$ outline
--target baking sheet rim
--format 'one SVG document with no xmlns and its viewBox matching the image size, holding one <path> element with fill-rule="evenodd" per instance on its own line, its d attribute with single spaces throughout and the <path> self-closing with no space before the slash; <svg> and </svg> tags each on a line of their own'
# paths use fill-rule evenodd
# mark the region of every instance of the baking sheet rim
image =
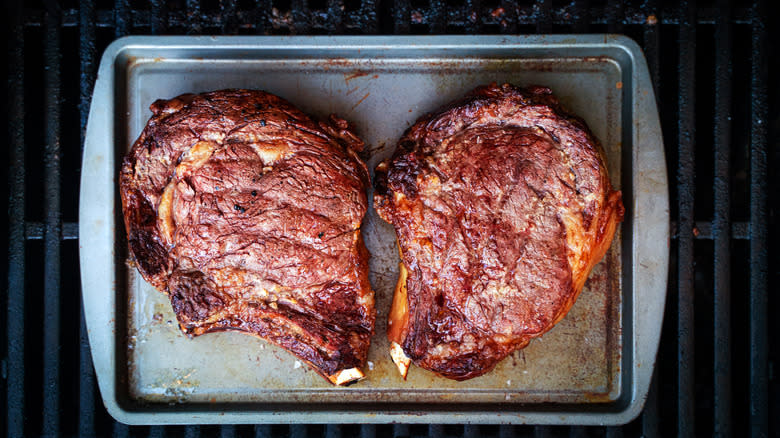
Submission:
<svg viewBox="0 0 780 438">
<path fill-rule="evenodd" d="M 125 37 L 114 42 L 104 53 L 96 83 L 87 129 L 82 170 L 79 221 L 82 287 L 88 331 L 99 385 L 106 407 L 117 420 L 133 424 L 303 422 L 416 422 L 578 424 L 621 424 L 629 421 L 641 411 L 648 388 L 657 350 L 666 291 L 668 263 L 668 190 L 658 115 L 644 57 L 636 43 L 626 37 L 611 35 L 541 35 L 508 37 L 246 37 Z M 116 56 L 127 47 L 161 47 L 182 49 L 207 48 L 297 48 L 414 47 L 418 49 L 449 47 L 482 49 L 497 46 L 554 48 L 607 46 L 621 48 L 630 57 L 634 148 L 632 154 L 633 205 L 627 210 L 633 213 L 631 282 L 632 298 L 629 303 L 635 316 L 626 329 L 632 334 L 626 341 L 636 357 L 630 383 L 630 401 L 613 412 L 605 412 L 584 403 L 582 412 L 536 411 L 479 412 L 475 404 L 462 411 L 441 408 L 436 405 L 429 411 L 382 410 L 382 403 L 372 412 L 356 409 L 348 412 L 343 406 L 337 410 L 281 412 L 271 411 L 156 411 L 139 410 L 123 401 L 117 391 L 115 318 L 109 318 L 117 308 L 115 293 L 105 294 L 106 289 L 116 292 L 114 253 L 115 218 L 114 131 L 114 94 L 116 77 L 114 70 Z M 93 268 L 109 259 L 110 269 Z M 89 183 L 95 181 L 111 181 L 110 187 Z M 105 241 L 110 241 L 111 252 L 106 254 Z M 97 207 L 111 205 L 110 211 Z M 639 286 L 644 293 L 638 296 L 636 292 Z"/>
</svg>

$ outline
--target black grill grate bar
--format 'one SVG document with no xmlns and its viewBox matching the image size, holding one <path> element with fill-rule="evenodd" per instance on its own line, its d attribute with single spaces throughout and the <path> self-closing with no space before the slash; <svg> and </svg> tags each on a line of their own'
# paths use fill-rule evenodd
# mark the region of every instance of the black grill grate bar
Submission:
<svg viewBox="0 0 780 438">
<path fill-rule="evenodd" d="M 338 438 L 342 437 L 342 429 L 341 425 L 337 424 L 330 424 L 326 426 L 324 433 L 324 438 Z M 270 432 L 266 435 L 260 436 L 256 434 L 256 438 L 270 438 Z M 397 434 L 393 436 L 398 436 Z M 407 433 L 408 435 L 408 430 Z"/>
<path fill-rule="evenodd" d="M 79 47 L 80 69 L 80 101 L 79 106 L 81 134 L 81 146 L 83 151 L 86 128 L 94 82 L 96 74 L 96 66 L 97 54 L 95 29 L 96 15 L 93 0 L 80 0 L 79 15 Z"/>
<path fill-rule="evenodd" d="M 650 0 L 648 6 L 649 15 L 646 21 L 648 25 L 644 27 L 644 51 L 653 84 L 656 97 L 660 96 L 660 35 L 656 12 L 657 10 L 657 0 Z"/>
<path fill-rule="evenodd" d="M 464 0 L 463 10 L 457 10 L 455 9 L 451 10 L 451 16 L 448 22 L 454 22 L 453 18 L 458 19 L 456 18 L 464 17 L 464 30 L 468 33 L 479 33 L 483 31 L 482 26 L 482 21 L 480 12 L 482 9 L 482 5 L 481 0 Z"/>
<path fill-rule="evenodd" d="M 580 33 L 588 32 L 591 11 L 587 0 L 580 0 L 572 3 L 570 15 L 573 19 L 574 23 L 574 31 Z"/>
<path fill-rule="evenodd" d="M 163 0 L 151 0 L 151 17 L 150 21 L 151 25 L 151 33 L 155 35 L 165 33 L 167 30 L 168 22 L 166 2 Z"/>
<path fill-rule="evenodd" d="M 307 435 L 307 428 L 305 424 L 291 424 L 289 427 L 289 433 L 288 438 L 305 438 Z"/>
<path fill-rule="evenodd" d="M 24 234 L 25 202 L 25 147 L 24 124 L 25 111 L 24 98 L 25 81 L 24 62 L 24 34 L 21 4 L 12 1 L 10 14 L 9 69 L 8 93 L 9 159 L 10 168 L 9 177 L 9 201 L 8 216 L 9 228 L 6 336 L 7 355 L 6 359 L 6 432 L 8 437 L 24 436 L 25 372 L 24 366 L 25 346 L 25 260 L 26 256 Z"/>
<path fill-rule="evenodd" d="M 398 34 L 407 34 L 410 32 L 411 22 L 411 10 L 410 0 L 397 0 L 393 5 L 394 26 L 393 33 Z"/>
<path fill-rule="evenodd" d="M 235 2 L 227 0 L 220 0 L 220 6 L 221 24 L 220 29 L 222 34 L 233 34 L 237 33 L 237 24 L 235 18 Z"/>
<path fill-rule="evenodd" d="M 344 4 L 342 0 L 327 0 L 326 7 L 326 27 L 330 33 L 339 33 L 343 32 L 343 20 L 344 12 L 343 8 Z"/>
<path fill-rule="evenodd" d="M 695 396 L 694 375 L 694 249 L 693 240 L 694 212 L 695 134 L 695 37 L 695 7 L 693 2 L 684 1 L 681 5 L 680 16 L 688 18 L 679 27 L 679 38 L 680 42 L 678 72 L 679 87 L 678 106 L 679 113 L 678 128 L 678 162 L 677 177 L 679 210 L 678 224 L 681 231 L 678 238 L 678 345 L 677 432 L 679 437 L 694 437 L 694 400 Z"/>
<path fill-rule="evenodd" d="M 552 436 L 552 432 L 550 426 L 535 426 L 534 429 L 534 438 L 551 438 Z"/>
<path fill-rule="evenodd" d="M 501 25 L 502 20 L 506 21 L 506 25 L 537 25 L 541 16 L 532 7 L 512 7 L 510 11 L 505 10 L 505 15 L 493 14 L 494 8 L 482 8 L 479 1 L 465 0 L 463 9 L 451 9 L 447 23 L 454 27 L 474 28 L 474 26 Z M 126 0 L 116 0 L 115 10 L 98 9 L 96 13 L 95 26 L 102 28 L 116 28 L 123 35 L 127 34 L 129 29 L 151 27 L 154 15 L 150 10 L 130 10 Z M 223 14 L 201 14 L 198 0 L 188 0 L 186 10 L 167 11 L 167 27 L 185 28 L 192 33 L 199 33 L 203 30 L 189 27 L 194 23 L 207 27 L 220 28 L 226 20 Z M 579 6 L 581 2 L 575 2 L 576 8 L 551 8 L 550 25 L 572 25 L 572 17 L 581 25 L 609 25 L 609 16 L 607 11 L 602 7 Z M 660 14 L 648 13 L 646 8 L 639 9 L 625 8 L 623 15 L 616 23 L 623 25 L 646 25 L 650 23 L 669 25 L 677 25 L 681 23 L 676 10 L 664 9 Z M 233 13 L 236 27 L 258 31 L 270 30 L 271 27 L 256 23 L 256 10 L 238 10 Z M 718 20 L 718 10 L 714 8 L 699 8 L 697 18 L 697 24 L 714 25 Z M 730 21 L 735 24 L 752 24 L 751 8 L 734 8 Z M 62 27 L 79 27 L 79 13 L 77 8 L 62 10 Z M 362 11 L 345 12 L 343 23 L 345 28 L 362 28 L 365 21 L 360 19 Z M 39 9 L 25 9 L 25 26 L 42 26 L 43 11 Z M 314 14 L 309 17 L 313 27 L 326 28 L 329 19 L 326 14 Z M 420 23 L 429 24 L 431 20 L 422 10 L 414 9 L 420 16 Z M 263 1 L 261 14 L 271 10 L 271 1 Z M 276 24 L 282 27 L 288 26 L 282 21 L 277 19 Z M 478 17 L 476 22 L 471 21 L 472 12 Z M 396 26 L 403 23 L 394 18 Z M 407 3 L 405 10 L 412 11 Z M 302 28 L 297 28 L 299 33 L 303 33 Z M 464 11 L 464 13 L 454 13 L 454 11 Z M 587 28 L 577 29 L 584 32 Z M 521 13 L 515 14 L 515 9 Z"/>
<path fill-rule="evenodd" d="M 361 425 L 360 438 L 376 438 L 376 425 L 371 424 Z"/>
<path fill-rule="evenodd" d="M 185 427 L 184 434 L 184 438 L 199 438 L 201 435 L 201 431 L 200 426 L 194 425 L 190 425 Z"/>
<path fill-rule="evenodd" d="M 715 155 L 714 160 L 714 218 L 712 226 L 714 245 L 714 382 L 714 431 L 717 436 L 728 437 L 732 435 L 731 430 L 732 417 L 731 412 L 732 391 L 731 386 L 731 297 L 730 284 L 731 280 L 730 239 L 730 186 L 729 169 L 731 138 L 732 65 L 731 61 L 732 43 L 732 30 L 729 22 L 730 8 L 727 0 L 720 0 L 719 4 L 722 9 L 718 22 L 715 35 L 715 105 L 717 109 L 714 122 Z"/>
<path fill-rule="evenodd" d="M 127 35 L 129 30 L 132 26 L 132 21 L 128 24 L 128 20 L 132 20 L 130 13 L 129 0 L 115 0 L 113 14 L 109 14 L 102 23 L 100 19 L 102 14 L 98 13 L 98 20 L 97 25 L 101 27 L 114 27 L 115 31 L 115 37 L 118 38 Z"/>
<path fill-rule="evenodd" d="M 115 421 L 113 423 L 112 434 L 113 438 L 125 438 L 129 436 L 129 426 L 119 422 Z"/>
<path fill-rule="evenodd" d="M 379 30 L 379 21 L 378 10 L 380 6 L 379 0 L 362 0 L 361 5 L 361 9 L 357 12 L 350 16 L 350 23 L 359 24 L 366 34 L 376 34 Z M 357 18 L 352 18 L 354 14 L 355 17 L 363 17 L 362 20 Z"/>
<path fill-rule="evenodd" d="M 310 12 L 306 0 L 290 0 L 290 10 L 289 14 L 292 20 L 292 24 L 288 26 L 297 34 L 308 34 L 310 27 L 310 20 L 309 22 Z M 279 11 L 280 15 L 284 15 L 284 11 Z M 283 23 L 285 19 L 283 19 L 278 22 Z"/>
<path fill-rule="evenodd" d="M 550 33 L 552 30 L 552 0 L 536 0 L 534 7 L 535 11 L 538 15 L 537 26 L 537 33 Z"/>
<path fill-rule="evenodd" d="M 768 332 L 767 309 L 768 304 L 767 291 L 768 254 L 767 165 L 767 127 L 768 101 L 767 97 L 768 69 L 767 32 L 765 24 L 766 11 L 764 2 L 758 0 L 754 5 L 754 17 L 752 33 L 751 80 L 750 187 L 750 217 L 751 237 L 749 250 L 750 254 L 750 396 L 750 413 L 751 437 L 768 437 Z"/>
<path fill-rule="evenodd" d="M 93 0 L 80 0 L 80 7 L 79 47 L 80 67 L 80 102 L 79 106 L 81 129 L 81 145 L 83 149 L 87 121 L 96 68 L 97 51 L 95 45 L 95 13 Z M 79 347 L 79 414 L 78 427 L 79 437 L 95 436 L 95 378 L 85 321 L 83 302 L 80 308 Z M 70 236 L 78 236 L 77 224 L 67 224 L 63 225 L 63 240 Z"/>
<path fill-rule="evenodd" d="M 166 434 L 166 429 L 162 426 L 158 425 L 156 426 L 151 426 L 149 427 L 148 436 L 150 438 L 165 438 Z"/>
<path fill-rule="evenodd" d="M 659 389 L 658 378 L 658 374 L 657 370 L 654 370 L 643 411 L 641 416 L 642 428 L 642 438 L 655 438 L 659 436 L 659 408 L 658 393 Z"/>
<path fill-rule="evenodd" d="M 447 14 L 447 9 L 444 0 L 430 0 L 429 6 L 430 4 L 429 15 L 430 33 L 439 34 L 444 33 L 446 28 Z"/>
<path fill-rule="evenodd" d="M 476 438 L 480 437 L 479 426 L 475 425 L 464 425 L 463 434 L 463 438 Z"/>
<path fill-rule="evenodd" d="M 393 437 L 399 438 L 404 437 L 408 437 L 410 433 L 410 429 L 409 425 L 403 424 L 397 424 L 393 425 Z M 333 437 L 327 436 L 327 438 L 331 438 Z"/>
<path fill-rule="evenodd" d="M 61 214 L 61 190 L 60 177 L 61 169 L 59 105 L 60 95 L 60 27 L 59 6 L 53 0 L 46 3 L 44 59 L 46 63 L 44 76 L 45 90 L 44 114 L 46 127 L 44 157 L 45 162 L 44 181 L 45 198 L 44 215 L 44 292 L 43 305 L 44 309 L 43 358 L 43 436 L 59 436 L 60 432 L 60 328 L 60 306 Z"/>
<path fill-rule="evenodd" d="M 260 33 L 264 33 L 271 28 L 270 19 L 270 12 L 272 9 L 272 0 L 255 0 L 255 16 L 251 19 L 255 24 L 255 28 L 256 32 Z"/>
<path fill-rule="evenodd" d="M 220 438 L 232 438 L 236 436 L 236 425 L 222 425 L 220 429 Z M 291 433 L 291 438 L 305 438 L 305 431 L 303 435 L 292 435 Z M 304 427 L 306 426 L 298 425 L 298 427 Z"/>
<path fill-rule="evenodd" d="M 95 379 L 86 325 L 86 320 L 82 304 L 80 311 L 79 342 L 79 372 L 80 376 L 79 387 L 79 415 L 78 426 L 79 436 L 95 436 Z"/>
<path fill-rule="evenodd" d="M 271 438 L 272 436 L 271 429 L 271 425 L 254 425 L 254 438 Z M 329 438 L 331 438 L 330 435 L 325 435 Z M 332 426 L 328 426 L 329 429 Z"/>
<path fill-rule="evenodd" d="M 487 20 L 485 24 L 499 24 L 502 33 L 508 34 L 517 33 L 518 25 L 520 21 L 517 16 L 518 14 L 522 14 L 527 12 L 518 10 L 512 0 L 503 0 L 500 9 L 492 12 L 485 16 L 486 19 L 494 18 L 499 21 L 491 23 Z M 526 13 L 530 14 L 533 13 L 529 11 Z"/>
<path fill-rule="evenodd" d="M 202 33 L 202 20 L 199 0 L 186 0 L 186 7 L 185 18 L 187 26 L 187 33 L 196 35 Z"/>
<path fill-rule="evenodd" d="M 624 7 L 624 2 L 620 0 L 614 1 L 615 0 L 609 2 L 605 10 L 605 14 L 607 18 L 608 33 L 621 33 L 625 19 L 622 17 L 626 17 Z M 647 20 L 645 17 L 644 21 L 646 24 Z"/>
</svg>

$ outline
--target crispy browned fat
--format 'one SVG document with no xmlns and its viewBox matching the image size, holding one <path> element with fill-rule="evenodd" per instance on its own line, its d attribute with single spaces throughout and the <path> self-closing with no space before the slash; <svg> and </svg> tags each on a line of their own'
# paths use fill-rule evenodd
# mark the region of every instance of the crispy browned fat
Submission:
<svg viewBox="0 0 780 438">
<path fill-rule="evenodd" d="M 620 193 L 611 187 L 601 147 L 582 120 L 566 112 L 548 88 L 492 84 L 475 89 L 464 98 L 418 120 L 402 137 L 392 158 L 376 167 L 374 203 L 380 216 L 395 227 L 401 258 L 400 274 L 389 318 L 388 334 L 392 357 L 404 378 L 411 362 L 451 379 L 464 380 L 489 372 L 504 357 L 546 332 L 566 315 L 583 287 L 590 270 L 602 259 L 624 214 Z"/>
<path fill-rule="evenodd" d="M 374 296 L 368 278 L 368 254 L 359 228 L 367 208 L 366 189 L 370 179 L 365 164 L 356 154 L 364 147 L 345 121 L 334 117 L 318 124 L 287 101 L 266 92 L 249 90 L 224 90 L 195 95 L 189 94 L 151 104 L 153 115 L 125 159 L 120 174 L 120 190 L 130 252 L 143 278 L 169 297 L 182 331 L 190 336 L 229 329 L 263 337 L 293 353 L 334 384 L 344 384 L 361 378 L 375 322 Z"/>
</svg>

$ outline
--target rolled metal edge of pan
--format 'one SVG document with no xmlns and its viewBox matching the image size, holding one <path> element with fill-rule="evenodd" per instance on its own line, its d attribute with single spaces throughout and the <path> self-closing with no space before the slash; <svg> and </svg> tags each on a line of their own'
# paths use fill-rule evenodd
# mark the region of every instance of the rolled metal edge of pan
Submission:
<svg viewBox="0 0 780 438">
<path fill-rule="evenodd" d="M 615 424 L 624 424 L 630 422 L 640 414 L 644 406 L 654 370 L 661 333 L 668 281 L 669 250 L 670 228 L 668 182 L 662 133 L 655 95 L 644 55 L 637 43 L 626 36 L 613 36 L 612 40 L 631 55 L 632 145 L 631 157 L 632 201 L 628 208 L 632 216 L 631 263 L 631 320 L 624 325 L 631 330 L 630 342 L 633 355 L 630 403 L 626 409 L 615 416 Z"/>
<path fill-rule="evenodd" d="M 617 425 L 629 422 L 641 412 L 648 390 L 658 348 L 665 301 L 669 254 L 669 219 L 668 184 L 658 111 L 644 55 L 638 45 L 628 37 L 616 35 L 540 35 L 536 36 L 416 37 L 126 37 L 114 41 L 103 54 L 92 99 L 83 156 L 79 214 L 80 253 L 82 288 L 90 345 L 102 398 L 109 413 L 120 422 L 129 424 L 330 423 L 509 423 Z M 624 93 L 630 93 L 631 113 L 631 205 L 626 207 L 632 218 L 630 250 L 631 261 L 630 296 L 624 307 L 624 355 L 631 353 L 630 370 L 623 370 L 625 390 L 619 409 L 608 412 L 590 409 L 584 404 L 582 411 L 531 411 L 503 410 L 498 412 L 476 404 L 465 404 L 466 409 L 445 409 L 435 406 L 425 412 L 393 410 L 376 403 L 356 409 L 345 406 L 334 406 L 334 410 L 320 410 L 305 406 L 293 411 L 264 406 L 263 410 L 243 408 L 219 410 L 204 408 L 167 410 L 136 409 L 123 399 L 117 360 L 118 333 L 124 333 L 124 327 L 117 328 L 117 237 L 124 233 L 117 233 L 116 177 L 117 165 L 116 148 L 117 63 L 127 48 L 173 48 L 183 54 L 189 49 L 237 49 L 266 45 L 273 48 L 298 49 L 302 48 L 341 49 L 365 46 L 389 48 L 461 47 L 476 48 L 503 44 L 525 44 L 535 47 L 611 47 L 625 52 L 630 64 L 630 87 L 624 87 Z"/>
<path fill-rule="evenodd" d="M 86 131 L 79 196 L 79 252 L 82 288 L 85 318 L 95 371 L 104 405 L 112 417 L 123 423 L 129 423 L 126 411 L 121 408 L 117 392 L 116 329 L 117 292 L 116 271 L 116 235 L 115 210 L 116 194 L 115 119 L 115 63 L 118 55 L 129 41 L 117 40 L 108 47 L 102 56 L 91 102 Z"/>
</svg>

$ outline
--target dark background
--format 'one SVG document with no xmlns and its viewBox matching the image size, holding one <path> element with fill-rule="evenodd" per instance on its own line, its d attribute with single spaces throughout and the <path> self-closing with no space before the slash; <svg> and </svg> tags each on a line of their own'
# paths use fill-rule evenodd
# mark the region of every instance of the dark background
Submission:
<svg viewBox="0 0 780 438">
<path fill-rule="evenodd" d="M 778 7 L 774 1 L 750 3 L 649 1 L 375 0 L 184 0 L 169 2 L 150 0 L 84 1 L 7 2 L 2 18 L 7 44 L 2 66 L 4 107 L 0 108 L 7 164 L 2 165 L 3 232 L 0 236 L 2 278 L 0 324 L 2 433 L 7 436 L 189 436 L 328 437 L 421 436 L 447 437 L 582 436 L 779 436 L 778 340 L 778 259 L 777 206 L 779 199 L 780 113 Z M 78 193 L 83 133 L 100 53 L 116 37 L 135 34 L 481 34 L 596 33 L 623 33 L 635 39 L 645 51 L 655 87 L 664 136 L 669 175 L 672 223 L 671 264 L 665 319 L 655 378 L 645 411 L 638 419 L 623 427 L 576 427 L 413 425 L 321 425 L 128 427 L 114 422 L 102 406 L 93 373 L 81 315 L 78 255 Z"/>
</svg>

